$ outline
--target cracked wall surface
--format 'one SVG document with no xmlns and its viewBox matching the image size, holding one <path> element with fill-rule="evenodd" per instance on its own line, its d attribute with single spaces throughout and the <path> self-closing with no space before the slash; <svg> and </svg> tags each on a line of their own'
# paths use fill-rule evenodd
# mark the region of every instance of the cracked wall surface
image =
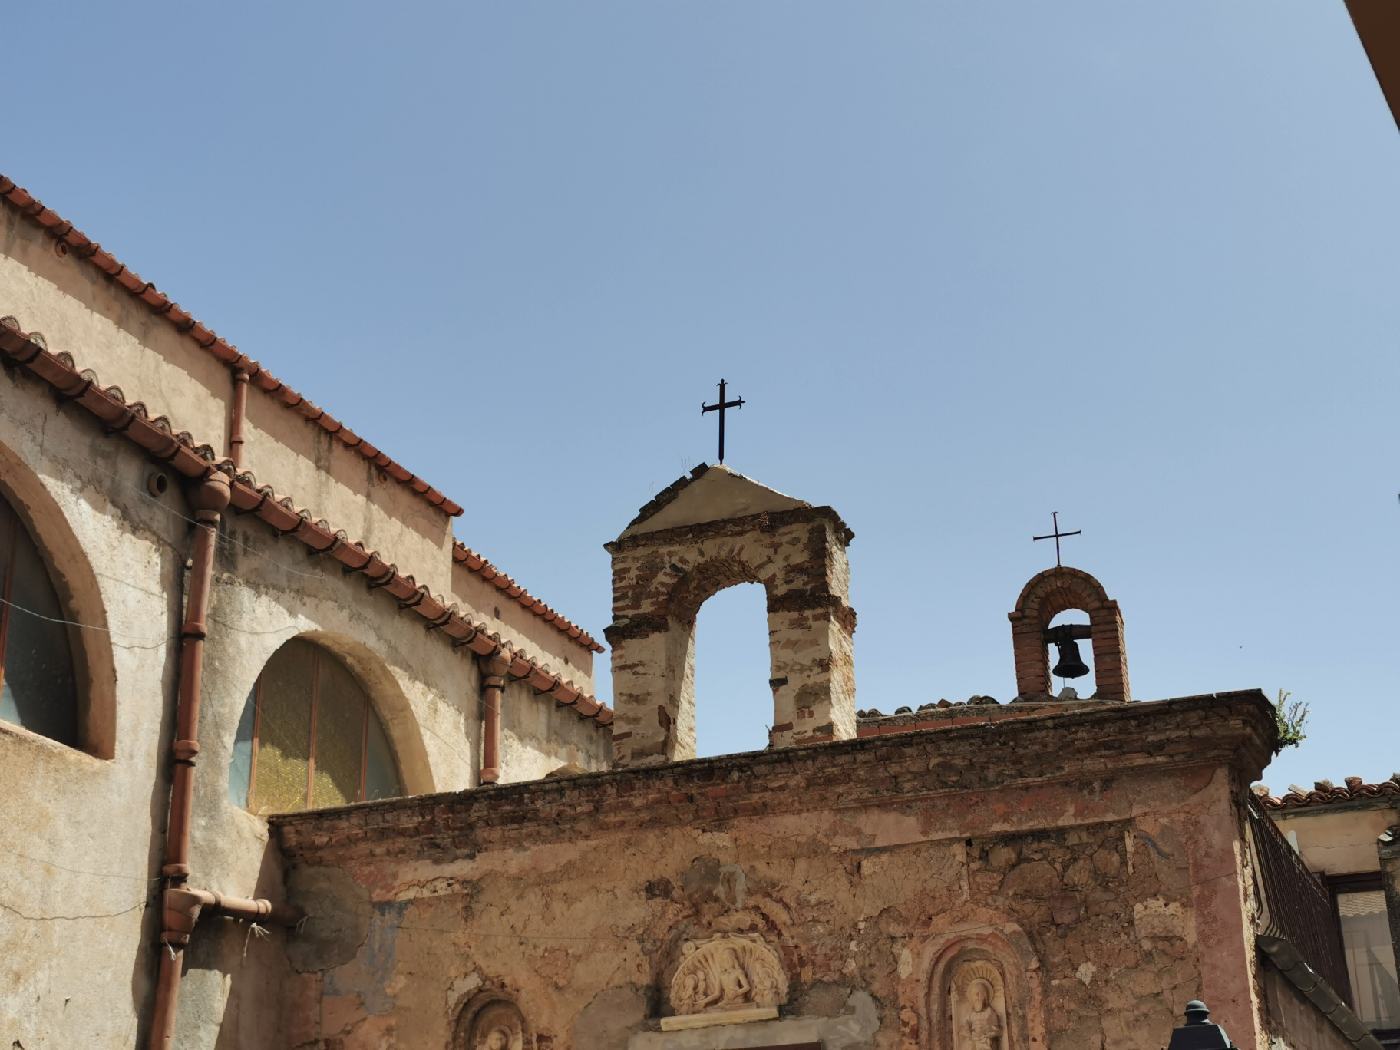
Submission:
<svg viewBox="0 0 1400 1050">
<path fill-rule="evenodd" d="M 456 1013 L 486 987 L 518 1004 L 536 1047 L 689 1047 L 658 1032 L 667 981 L 683 942 L 722 933 L 759 933 L 779 954 L 792 988 L 780 1022 L 847 1025 L 868 996 L 870 1032 L 861 1045 L 883 1048 L 947 1046 L 933 973 L 959 944 L 989 945 L 1025 976 L 1024 1030 L 1028 1044 L 1053 1050 L 1161 1050 L 1187 999 L 1205 996 L 1242 1047 L 1264 1030 L 1248 910 L 1240 801 L 1271 740 L 1267 701 L 1253 693 L 1059 714 L 579 777 L 497 790 L 489 807 L 478 797 L 448 795 L 275 820 L 277 833 L 292 869 L 336 869 L 364 890 L 364 902 L 302 895 L 310 930 L 350 906 L 379 922 L 351 959 L 303 960 L 289 988 L 290 1047 L 450 1046 Z M 716 1046 L 752 1045 L 735 1025 Z"/>
</svg>

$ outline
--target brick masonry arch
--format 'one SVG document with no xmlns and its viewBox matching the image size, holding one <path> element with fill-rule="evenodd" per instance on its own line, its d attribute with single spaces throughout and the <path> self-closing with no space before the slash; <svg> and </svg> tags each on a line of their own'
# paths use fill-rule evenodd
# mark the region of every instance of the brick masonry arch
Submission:
<svg viewBox="0 0 1400 1050">
<path fill-rule="evenodd" d="M 1122 616 L 1117 602 L 1109 598 L 1101 583 L 1088 572 L 1065 566 L 1045 570 L 1033 577 L 1021 591 L 1014 609 L 1010 614 L 1018 695 L 1022 697 L 1042 697 L 1050 694 L 1051 686 L 1046 631 L 1055 617 L 1064 611 L 1077 610 L 1088 614 L 1096 684 L 1095 700 L 1128 701 L 1130 696 Z"/>
<path fill-rule="evenodd" d="M 697 512 L 702 520 L 649 531 L 632 527 L 607 547 L 613 558 L 614 618 L 606 634 L 612 649 L 614 704 L 614 764 L 622 768 L 695 758 L 695 617 L 704 601 L 722 589 L 744 582 L 761 583 L 766 591 L 774 709 L 770 748 L 855 737 L 853 646 L 855 615 L 849 604 L 849 569 L 845 550 L 853 535 L 831 507 L 813 507 L 790 500 L 784 509 L 722 517 Z M 720 477 L 718 498 L 755 483 L 727 472 Z"/>
</svg>

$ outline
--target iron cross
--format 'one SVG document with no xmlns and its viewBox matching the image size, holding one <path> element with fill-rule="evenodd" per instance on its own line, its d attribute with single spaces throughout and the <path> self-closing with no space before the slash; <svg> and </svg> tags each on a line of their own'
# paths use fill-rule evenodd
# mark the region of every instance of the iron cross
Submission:
<svg viewBox="0 0 1400 1050">
<path fill-rule="evenodd" d="M 1061 567 L 1060 539 L 1066 537 L 1080 535 L 1083 530 L 1076 530 L 1068 532 L 1060 532 L 1058 525 L 1058 512 L 1052 512 L 1052 517 L 1054 528 L 1051 534 L 1039 536 L 1033 536 L 1034 541 L 1044 540 L 1053 538 L 1055 542 L 1057 567 Z"/>
<path fill-rule="evenodd" d="M 733 400 L 726 400 L 726 381 L 722 378 L 719 383 L 719 401 L 715 404 L 707 405 L 702 402 L 702 414 L 714 411 L 718 411 L 718 462 L 722 464 L 725 456 L 725 414 L 727 409 L 743 407 L 744 401 L 741 397 Z"/>
</svg>

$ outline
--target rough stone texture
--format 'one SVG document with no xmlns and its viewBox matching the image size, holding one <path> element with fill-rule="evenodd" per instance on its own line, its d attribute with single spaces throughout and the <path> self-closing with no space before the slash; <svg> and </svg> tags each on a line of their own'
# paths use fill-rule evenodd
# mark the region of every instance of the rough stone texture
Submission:
<svg viewBox="0 0 1400 1050">
<path fill-rule="evenodd" d="M 852 535 L 831 508 L 812 508 L 721 467 L 710 467 L 678 491 L 667 490 L 657 509 L 636 520 L 607 548 L 613 556 L 613 622 L 606 633 L 612 648 L 614 703 L 614 764 L 620 767 L 649 765 L 695 757 L 694 627 L 700 605 L 719 590 L 743 582 L 762 583 L 767 595 L 774 713 L 769 742 L 774 747 L 855 736 L 853 638 L 856 617 L 849 605 L 849 569 L 845 549 Z"/>
<path fill-rule="evenodd" d="M 494 987 L 517 1003 L 539 1046 L 690 1046 L 695 1033 L 656 1032 L 681 942 L 724 932 L 761 934 L 782 958 L 792 989 L 779 1024 L 803 1023 L 808 1033 L 843 1015 L 870 1018 L 870 1030 L 851 1046 L 948 1048 L 938 974 L 968 950 L 995 959 L 1015 985 L 1026 1048 L 1161 1050 L 1185 1000 L 1203 995 L 1242 1046 L 1262 1045 L 1266 1019 L 1259 999 L 1242 812 L 1245 784 L 1266 762 L 1273 739 L 1272 709 L 1258 693 L 1123 705 L 577 777 L 276 818 L 273 826 L 290 865 L 341 868 L 366 888 L 381 936 L 354 964 L 354 995 L 326 995 L 327 983 L 344 990 L 346 963 L 298 985 L 289 1003 L 298 1047 L 446 1046 L 467 989 Z M 758 1045 L 736 1026 L 708 1045 Z"/>
<path fill-rule="evenodd" d="M 82 689 L 82 748 L 76 750 L 0 722 L 0 788 L 7 818 L 0 825 L 0 1045 L 130 1047 L 144 1036 L 158 951 L 158 876 L 169 792 L 168 764 L 190 509 L 177 484 L 156 498 L 146 488 L 156 465 L 19 369 L 0 371 L 0 489 L 40 540 L 69 616 L 89 626 L 71 633 Z M 232 896 L 282 899 L 284 872 L 264 821 L 228 801 L 228 769 L 236 726 L 253 682 L 269 656 L 287 639 L 306 635 L 338 652 L 361 678 L 387 728 L 408 791 L 471 788 L 480 760 L 479 678 L 475 662 L 401 613 L 393 600 L 313 558 L 257 521 L 232 515 L 221 526 L 210 608 L 191 846 L 192 885 Z M 13 314 L 130 398 L 222 447 L 232 386 L 228 372 L 123 293 L 114 291 L 7 209 L 0 209 L 0 316 Z M 246 466 L 434 585 L 504 636 L 563 672 L 559 632 L 500 596 L 471 592 L 452 565 L 447 519 L 312 425 L 262 403 L 251 391 Z M 177 1035 L 180 1048 L 252 1048 L 278 1045 L 284 989 L 298 979 L 286 960 L 284 932 L 254 935 L 245 924 L 201 918 L 187 957 Z M 607 765 L 609 734 L 517 686 L 507 702 L 507 780 L 571 763 L 595 769 Z M 578 649 L 569 678 L 590 686 L 591 655 Z"/>
</svg>

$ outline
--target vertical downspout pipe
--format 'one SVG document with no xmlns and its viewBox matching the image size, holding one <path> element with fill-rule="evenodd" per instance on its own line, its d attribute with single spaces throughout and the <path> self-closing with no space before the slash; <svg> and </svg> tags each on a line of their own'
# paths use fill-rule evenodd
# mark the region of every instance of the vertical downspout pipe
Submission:
<svg viewBox="0 0 1400 1050">
<path fill-rule="evenodd" d="M 509 657 L 500 649 L 494 654 L 479 661 L 482 674 L 481 685 L 484 715 L 482 743 L 482 766 L 479 773 L 479 784 L 494 784 L 499 782 L 500 768 L 501 701 L 510 662 Z"/>
<path fill-rule="evenodd" d="M 191 560 L 190 585 L 180 637 L 180 661 L 174 738 L 172 745 L 173 772 L 162 870 L 166 897 L 182 892 L 190 876 L 189 854 L 195 763 L 199 748 L 197 740 L 206 622 L 219 520 L 230 501 L 229 480 L 219 472 L 214 472 L 188 490 L 196 522 Z M 172 1048 L 184 949 L 189 940 L 189 932 L 163 920 L 160 959 L 152 1028 L 148 1045 L 153 1050 L 168 1050 Z"/>
<path fill-rule="evenodd" d="M 233 400 L 231 404 L 228 449 L 228 457 L 236 468 L 241 468 L 243 459 L 244 431 L 244 422 L 246 411 L 249 374 L 240 368 L 234 372 Z"/>
</svg>

